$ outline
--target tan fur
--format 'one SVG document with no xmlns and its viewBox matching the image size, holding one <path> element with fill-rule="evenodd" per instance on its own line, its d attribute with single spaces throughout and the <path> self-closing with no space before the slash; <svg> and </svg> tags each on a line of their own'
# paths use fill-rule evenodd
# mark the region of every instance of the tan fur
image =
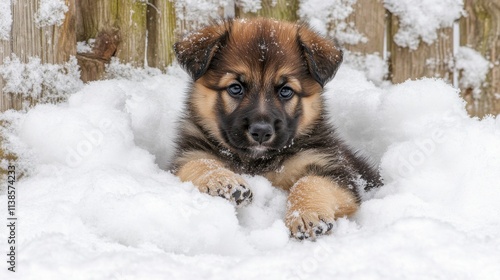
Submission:
<svg viewBox="0 0 500 280">
<path fill-rule="evenodd" d="M 301 100 L 295 94 L 285 105 L 285 109 L 287 113 L 287 114 L 292 115 L 295 113 L 298 108 L 299 104 L 299 100 Z M 276 103 L 280 102 L 277 99 Z"/>
<path fill-rule="evenodd" d="M 287 85 L 291 87 L 295 92 L 302 92 L 302 87 L 300 82 L 297 78 L 291 77 L 289 77 L 288 80 Z"/>
<path fill-rule="evenodd" d="M 302 98 L 302 107 L 303 113 L 298 126 L 297 134 L 307 134 L 314 125 L 316 120 L 317 120 L 321 114 L 321 98 L 319 94 L 315 94 L 310 96 Z"/>
<path fill-rule="evenodd" d="M 186 162 L 178 171 L 177 176 L 184 182 L 192 182 L 200 191 L 214 196 L 222 194 L 222 192 L 227 193 L 232 189 L 242 185 L 246 185 L 245 181 L 241 176 L 236 174 L 223 166 L 221 162 L 215 159 L 197 159 Z"/>
<path fill-rule="evenodd" d="M 221 95 L 222 100 L 226 114 L 228 114 L 234 111 L 237 107 L 238 103 L 228 94 L 224 91 Z M 233 73 L 227 73 L 226 75 L 221 78 L 218 84 L 219 89 L 220 88 L 226 88 L 232 84 L 238 82 L 237 79 L 237 75 Z M 218 94 L 215 91 L 214 94 Z"/>
<path fill-rule="evenodd" d="M 237 75 L 233 73 L 226 73 L 226 75 L 225 75 L 218 81 L 218 85 L 220 88 L 224 88 L 230 85 L 237 80 Z"/>
<path fill-rule="evenodd" d="M 209 153 L 203 152 L 204 151 L 192 150 L 194 151 L 189 151 L 182 154 L 183 155 L 179 157 L 175 160 L 179 166 L 183 166 L 192 161 L 195 161 L 199 159 L 216 160 L 217 160 L 217 157 Z M 190 180 L 185 180 L 181 178 L 182 181 L 188 181 Z M 179 174 L 180 170 L 176 172 Z"/>
<path fill-rule="evenodd" d="M 342 188 L 334 182 L 324 177 L 314 176 L 306 176 L 297 181 L 290 191 L 288 199 L 288 207 L 285 222 L 287 226 L 291 231 L 292 235 L 296 235 L 299 232 L 303 231 L 310 237 L 315 238 L 315 227 L 321 223 L 331 223 L 337 218 L 351 215 L 357 210 L 358 206 L 356 199 L 350 192 Z"/>
<path fill-rule="evenodd" d="M 285 190 L 289 190 L 300 178 L 304 176 L 306 171 L 306 167 L 311 164 L 314 164 L 318 166 L 325 166 L 329 164 L 326 155 L 325 155 L 314 150 L 308 150 L 298 153 L 289 159 L 285 161 L 283 165 L 279 170 L 271 172 L 266 173 L 264 176 L 273 183 L 274 186 L 279 187 Z"/>
<path fill-rule="evenodd" d="M 200 116 L 200 121 L 206 130 L 210 132 L 215 138 L 221 139 L 220 133 L 217 126 L 217 119 L 215 113 L 215 109 L 217 98 L 217 93 L 207 87 L 203 83 L 203 78 L 198 82 L 194 84 L 194 91 L 196 91 L 192 98 L 192 101 L 197 110 L 197 111 Z"/>
</svg>

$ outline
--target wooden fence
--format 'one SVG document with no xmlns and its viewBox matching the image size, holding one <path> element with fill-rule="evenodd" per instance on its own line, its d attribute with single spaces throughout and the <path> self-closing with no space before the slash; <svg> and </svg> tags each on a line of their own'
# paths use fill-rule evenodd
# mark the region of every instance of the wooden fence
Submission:
<svg viewBox="0 0 500 280">
<path fill-rule="evenodd" d="M 171 46 L 178 35 L 204 23 L 190 20 L 182 15 L 188 12 L 185 7 L 178 3 L 167 0 L 64 0 L 68 9 L 63 23 L 58 26 L 38 27 L 33 17 L 39 6 L 41 0 L 10 0 L 13 21 L 9 40 L 0 40 L 0 62 L 14 54 L 23 62 L 27 62 L 30 57 L 39 57 L 42 63 L 62 64 L 68 60 L 70 56 L 76 56 L 81 70 L 81 79 L 86 82 L 103 78 L 105 65 L 114 57 L 138 67 L 147 66 L 163 69 L 172 63 L 173 55 Z M 473 96 L 472 89 L 465 88 L 461 89 L 462 95 L 468 103 L 468 109 L 471 115 L 481 116 L 500 113 L 500 65 L 499 61 L 500 45 L 500 0 L 464 0 L 464 5 L 467 15 L 459 20 L 459 33 L 454 33 L 452 28 L 440 29 L 438 39 L 431 45 L 421 43 L 416 51 L 400 47 L 394 43 L 393 38 L 399 27 L 398 18 L 385 9 L 382 0 L 357 0 L 353 12 L 346 21 L 353 23 L 354 27 L 369 40 L 365 43 L 343 46 L 348 50 L 364 54 L 389 53 L 389 74 L 387 78 L 395 83 L 423 77 L 441 77 L 453 82 L 454 74 L 448 63 L 454 59 L 453 40 L 459 39 L 461 45 L 475 49 L 490 61 L 492 66 L 480 96 Z M 241 16 L 239 17 L 265 16 L 289 20 L 298 20 L 297 11 L 299 7 L 299 0 L 290 1 L 282 0 L 262 0 L 262 9 L 255 12 L 245 11 L 229 0 L 229 5 L 220 8 L 218 15 Z M 0 78 L 0 112 L 10 108 L 18 109 L 22 107 L 22 100 L 17 94 L 2 92 L 5 82 Z M 85 41 L 95 37 L 95 45 L 91 53 L 77 53 L 76 42 Z M 200 18 L 205 18 L 209 16 L 201 11 Z M 433 61 L 433 67 L 429 67 L 428 61 Z"/>
</svg>

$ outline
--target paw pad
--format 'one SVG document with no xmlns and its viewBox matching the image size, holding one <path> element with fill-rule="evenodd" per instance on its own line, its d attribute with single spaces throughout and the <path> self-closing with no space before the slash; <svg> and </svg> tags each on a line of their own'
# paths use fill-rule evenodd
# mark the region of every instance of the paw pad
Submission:
<svg viewBox="0 0 500 280">
<path fill-rule="evenodd" d="M 291 236 L 300 240 L 309 239 L 314 240 L 318 237 L 322 235 L 330 234 L 333 227 L 333 218 L 328 220 L 320 218 L 317 214 L 313 213 L 303 213 L 301 214 L 293 213 L 286 218 L 286 223 L 290 231 Z"/>
<path fill-rule="evenodd" d="M 252 201 L 253 196 L 251 190 L 246 186 L 244 181 L 239 175 L 235 174 L 228 170 L 221 169 L 211 173 L 207 179 L 205 188 L 198 188 L 213 196 L 217 196 L 228 200 L 233 203 L 236 207 L 240 207 L 244 206 L 248 204 Z"/>
</svg>

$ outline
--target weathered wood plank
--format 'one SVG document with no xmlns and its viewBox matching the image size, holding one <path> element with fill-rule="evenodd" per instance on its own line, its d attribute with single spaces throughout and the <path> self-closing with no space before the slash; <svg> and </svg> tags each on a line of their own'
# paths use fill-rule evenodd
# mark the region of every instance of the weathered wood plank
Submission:
<svg viewBox="0 0 500 280">
<path fill-rule="evenodd" d="M 77 25 L 77 41 L 85 41 L 91 38 L 96 38 L 99 32 L 103 30 L 110 30 L 114 27 L 117 27 L 116 24 L 118 16 L 118 0 L 76 0 L 78 18 Z"/>
<path fill-rule="evenodd" d="M 53 26 L 38 27 L 35 22 L 35 15 L 40 4 L 39 0 L 34 1 L 26 0 L 15 0 L 12 6 L 13 21 L 12 26 L 12 53 L 19 57 L 22 62 L 27 62 L 30 57 L 39 57 L 42 63 L 51 63 L 56 64 L 66 62 L 70 55 L 76 55 L 75 15 L 76 11 L 75 0 L 66 0 L 65 3 L 69 9 L 61 26 Z"/>
<path fill-rule="evenodd" d="M 57 47 L 55 47 L 54 63 L 60 63 L 68 61 L 71 56 L 76 56 L 76 5 L 75 0 L 65 0 L 65 3 L 68 7 L 68 12 L 66 12 L 65 17 L 63 24 L 59 27 L 55 27 L 54 36 L 53 45 Z"/>
<path fill-rule="evenodd" d="M 487 85 L 482 90 L 482 94 L 478 99 L 474 98 L 471 89 L 462 89 L 462 94 L 467 103 L 467 108 L 470 114 L 481 117 L 490 114 L 500 114 L 500 0 L 465 0 L 465 9 L 467 12 L 467 16 L 462 18 L 460 22 L 461 38 L 461 45 L 470 47 L 481 53 L 493 66 L 487 77 Z"/>
<path fill-rule="evenodd" d="M 347 23 L 352 22 L 359 32 L 368 39 L 366 42 L 361 42 L 355 45 L 346 44 L 344 46 L 347 50 L 364 54 L 379 53 L 382 57 L 384 52 L 385 29 L 386 31 L 387 18 L 386 11 L 381 0 L 357 0 L 354 6 L 354 11 L 346 20 Z"/>
<path fill-rule="evenodd" d="M 176 16 L 173 2 L 161 0 L 153 0 L 152 5 L 149 5 L 147 13 L 148 15 L 148 31 L 147 58 L 148 66 L 164 69 L 172 63 L 174 59 L 173 45 L 176 39 L 175 33 L 176 23 Z"/>
<path fill-rule="evenodd" d="M 295 0 L 292 1 L 288 0 L 262 0 L 261 4 L 262 8 L 255 13 L 251 12 L 245 12 L 242 8 L 237 6 L 236 13 L 236 17 L 267 17 L 274 18 L 280 20 L 295 21 L 299 19 L 297 13 L 299 6 L 299 1 Z"/>
<path fill-rule="evenodd" d="M 121 42 L 118 47 L 116 54 L 120 61 L 134 65 L 139 67 L 143 66 L 146 60 L 145 56 L 146 52 L 146 35 L 147 31 L 146 27 L 147 23 L 147 4 L 145 1 L 135 0 L 130 0 L 126 1 L 118 1 L 118 24 L 120 31 Z"/>
<path fill-rule="evenodd" d="M 52 25 L 40 27 L 36 24 L 35 17 L 41 1 L 17 0 L 12 2 L 12 14 L 13 18 L 12 27 L 12 34 L 10 41 L 9 55 L 6 55 L 4 50 L 4 57 L 14 54 L 19 58 L 22 63 L 27 63 L 31 57 L 40 57 L 41 63 L 62 64 L 68 60 L 70 56 L 76 54 L 75 15 L 76 11 L 75 0 L 66 0 L 65 3 L 68 8 L 63 23 L 59 26 Z M 2 93 L 2 111 L 8 109 L 22 109 L 23 105 L 23 99 L 18 96 L 7 93 Z"/>
<path fill-rule="evenodd" d="M 77 41 L 87 41 L 90 39 L 95 39 L 95 44 L 91 53 L 79 54 L 77 56 L 78 62 L 81 68 L 82 76 L 82 80 L 86 82 L 104 77 L 104 71 L 106 63 L 110 61 L 111 57 L 118 57 L 122 63 L 129 63 L 134 66 L 141 67 L 145 65 L 146 59 L 147 9 L 148 4 L 146 1 L 134 0 L 128 0 L 124 1 L 116 0 L 77 0 L 78 12 L 78 18 L 76 26 Z"/>
<path fill-rule="evenodd" d="M 22 62 L 27 62 L 29 57 L 36 56 L 42 58 L 41 32 L 35 25 L 34 16 L 36 12 L 39 2 L 38 0 L 34 1 L 26 0 L 13 1 L 12 16 L 13 14 L 12 30 L 12 47 L 11 51 L 17 55 Z M 43 59 L 42 62 L 46 62 Z"/>
<path fill-rule="evenodd" d="M 408 48 L 399 47 L 393 40 L 390 40 L 388 49 L 390 50 L 391 55 L 390 59 L 391 79 L 393 83 L 401 83 L 408 79 L 416 79 L 424 77 L 438 77 L 451 81 L 454 75 L 450 70 L 449 63 L 453 58 L 453 32 L 452 28 L 445 28 L 438 31 L 438 39 L 431 45 L 421 42 L 417 50 L 412 50 Z M 398 20 L 396 16 L 392 15 L 391 19 L 392 23 L 389 33 L 391 39 L 397 33 L 398 25 Z"/>
<path fill-rule="evenodd" d="M 0 112 L 2 112 L 12 107 L 11 101 L 10 97 L 6 94 L 2 94 L 2 90 L 4 86 L 4 82 L 1 76 L 0 77 Z M 5 58 L 10 56 L 11 52 L 11 40 L 4 40 L 0 39 L 0 65 L 2 65 Z M 12 8 L 12 0 L 10 2 Z"/>
</svg>

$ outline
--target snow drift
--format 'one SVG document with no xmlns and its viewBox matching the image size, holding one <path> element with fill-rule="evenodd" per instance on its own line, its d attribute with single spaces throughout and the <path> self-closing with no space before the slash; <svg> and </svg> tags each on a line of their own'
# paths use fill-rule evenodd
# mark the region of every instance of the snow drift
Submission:
<svg viewBox="0 0 500 280">
<path fill-rule="evenodd" d="M 423 79 L 381 89 L 368 81 L 362 72 L 343 66 L 327 88 L 325 96 L 332 123 L 350 145 L 378 166 L 384 181 L 383 187 L 363 195 L 364 201 L 355 217 L 338 219 L 332 235 L 323 237 L 316 242 L 290 240 L 283 221 L 286 204 L 286 193 L 273 187 L 264 177 L 244 176 L 254 193 L 254 203 L 237 211 L 228 201 L 199 193 L 191 183 L 182 183 L 165 169 L 171 155 L 177 117 L 182 111 L 187 76 L 175 66 L 165 75 L 148 76 L 139 81 L 120 79 L 93 82 L 85 86 L 65 103 L 57 105 L 39 105 L 27 112 L 6 112 L 0 117 L 11 123 L 10 130 L 5 131 L 8 147 L 19 155 L 19 169 L 24 168 L 28 175 L 15 184 L 18 190 L 18 270 L 14 275 L 20 279 L 334 279 L 490 279 L 500 273 L 500 122 L 495 116 L 480 120 L 468 117 L 457 90 L 440 80 Z M 0 278 L 11 279 L 12 273 L 2 268 Z M 7 233 L 2 229 L 0 240 L 6 240 Z M 4 193 L 0 201 L 8 201 Z"/>
</svg>

